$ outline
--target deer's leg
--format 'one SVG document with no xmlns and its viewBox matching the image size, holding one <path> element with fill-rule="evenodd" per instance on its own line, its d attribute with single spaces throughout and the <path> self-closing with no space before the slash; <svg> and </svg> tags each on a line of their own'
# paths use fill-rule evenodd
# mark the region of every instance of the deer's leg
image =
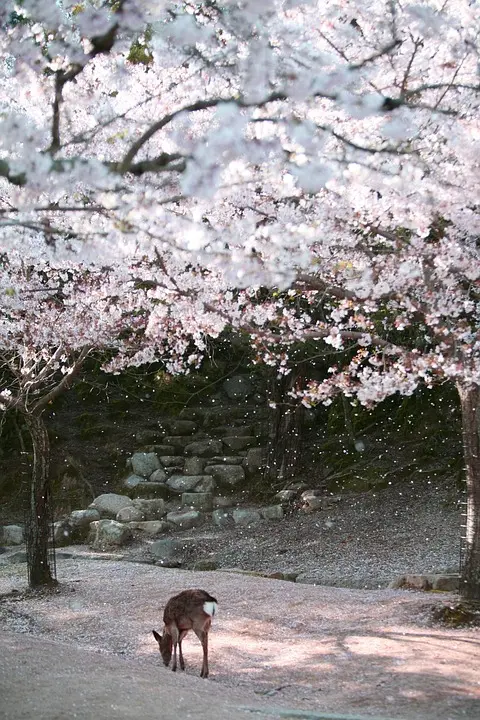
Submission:
<svg viewBox="0 0 480 720">
<path fill-rule="evenodd" d="M 187 634 L 189 630 L 182 630 L 180 632 L 178 645 L 179 647 L 179 661 L 181 670 L 183 671 L 185 670 L 185 666 L 183 654 L 182 649 L 182 642 L 184 638 Z"/>
<path fill-rule="evenodd" d="M 208 630 L 203 630 L 203 638 L 201 639 L 203 651 L 203 660 L 201 673 L 201 677 L 207 678 L 209 674 L 208 659 Z"/>
<path fill-rule="evenodd" d="M 199 639 L 202 645 L 203 651 L 203 660 L 202 667 L 200 675 L 203 678 L 207 678 L 209 674 L 208 659 L 208 628 L 206 631 L 202 628 L 194 628 L 195 633 Z"/>
<path fill-rule="evenodd" d="M 179 633 L 178 628 L 175 626 L 171 628 L 171 633 L 173 645 L 173 656 L 172 671 L 176 672 L 177 666 L 177 645 L 179 641 Z M 180 657 L 181 655 L 181 649 L 180 651 Z"/>
</svg>

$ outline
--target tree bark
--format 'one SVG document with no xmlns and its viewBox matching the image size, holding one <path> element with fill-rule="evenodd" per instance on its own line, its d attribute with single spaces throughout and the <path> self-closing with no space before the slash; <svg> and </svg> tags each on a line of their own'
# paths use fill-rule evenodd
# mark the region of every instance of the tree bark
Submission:
<svg viewBox="0 0 480 720">
<path fill-rule="evenodd" d="M 478 413 L 480 406 L 480 387 L 475 385 L 466 385 L 459 382 L 457 388 L 460 398 L 462 418 L 462 431 L 466 476 L 467 500 L 466 539 L 465 555 L 460 582 L 460 594 L 466 600 L 480 602 L 480 440 L 478 422 Z"/>
<path fill-rule="evenodd" d="M 48 560 L 48 544 L 51 518 L 49 510 L 50 494 L 49 468 L 50 452 L 48 433 L 41 414 L 24 413 L 24 418 L 30 434 L 33 450 L 33 464 L 29 490 L 29 503 L 26 527 L 26 540 L 27 562 L 29 574 L 29 585 L 33 588 L 55 583 Z"/>
<path fill-rule="evenodd" d="M 289 375 L 273 378 L 271 396 L 275 404 L 271 425 L 271 432 L 268 444 L 266 470 L 263 476 L 270 481 L 274 480 L 285 481 L 294 477 L 301 461 L 301 452 L 305 407 L 288 396 L 288 392 L 294 387 L 298 387 L 303 381 L 303 376 L 296 367 Z"/>
</svg>

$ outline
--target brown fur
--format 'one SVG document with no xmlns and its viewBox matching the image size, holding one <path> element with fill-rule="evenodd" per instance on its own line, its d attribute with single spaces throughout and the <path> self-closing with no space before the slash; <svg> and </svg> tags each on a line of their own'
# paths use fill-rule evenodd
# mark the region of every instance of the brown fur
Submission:
<svg viewBox="0 0 480 720">
<path fill-rule="evenodd" d="M 203 652 L 203 660 L 201 672 L 201 677 L 207 678 L 209 673 L 208 660 L 208 634 L 213 617 L 203 611 L 204 602 L 218 602 L 210 594 L 203 590 L 194 589 L 184 591 L 173 597 L 167 602 L 163 615 L 164 627 L 162 635 L 153 630 L 153 634 L 158 643 L 160 652 L 165 666 L 169 665 L 173 653 L 172 672 L 177 670 L 177 644 L 179 651 L 179 659 L 180 667 L 183 671 L 185 667 L 182 649 L 182 642 L 189 630 L 193 630 L 202 644 Z"/>
</svg>

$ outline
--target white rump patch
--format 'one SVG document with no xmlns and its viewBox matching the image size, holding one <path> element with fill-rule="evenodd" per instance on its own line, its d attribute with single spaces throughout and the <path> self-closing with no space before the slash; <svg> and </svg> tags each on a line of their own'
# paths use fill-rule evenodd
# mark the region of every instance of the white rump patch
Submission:
<svg viewBox="0 0 480 720">
<path fill-rule="evenodd" d="M 217 608 L 217 604 L 212 601 L 208 601 L 203 604 L 203 609 L 206 614 L 212 616 L 212 618 L 215 614 Z"/>
</svg>

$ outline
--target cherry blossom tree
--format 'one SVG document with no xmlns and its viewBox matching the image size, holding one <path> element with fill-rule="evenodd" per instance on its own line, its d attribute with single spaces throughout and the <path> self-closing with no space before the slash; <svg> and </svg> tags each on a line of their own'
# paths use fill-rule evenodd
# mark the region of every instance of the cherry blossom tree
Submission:
<svg viewBox="0 0 480 720">
<path fill-rule="evenodd" d="M 188 371 L 189 367 L 197 365 L 208 335 L 215 336 L 219 330 L 217 317 L 204 311 L 200 316 L 197 305 L 188 297 L 172 302 L 175 287 L 165 274 L 169 263 L 163 258 L 162 269 L 156 266 L 154 291 L 146 280 L 147 268 L 142 271 L 143 281 L 137 281 L 138 261 L 129 268 L 123 263 L 121 271 L 114 268 L 88 269 L 81 265 L 53 266 L 51 262 L 40 262 L 37 255 L 35 265 L 26 262 L 25 258 L 12 253 L 3 257 L 0 267 L 0 294 L 2 298 L 2 319 L 0 323 L 0 365 L 3 383 L 0 393 L 0 409 L 13 409 L 21 415 L 29 432 L 33 451 L 32 474 L 29 489 L 29 512 L 26 526 L 29 579 L 32 587 L 50 583 L 52 579 L 47 556 L 49 533 L 48 503 L 50 494 L 49 473 L 50 454 L 48 433 L 43 418 L 44 412 L 58 396 L 70 389 L 78 377 L 87 358 L 96 355 L 104 360 L 104 369 L 113 372 L 126 365 L 140 365 L 160 358 L 170 372 Z M 153 338 L 148 327 L 153 321 L 156 328 Z M 174 265 L 170 263 L 169 270 L 173 273 Z"/>
<path fill-rule="evenodd" d="M 336 347 L 352 346 L 353 360 L 332 370 L 329 381 L 313 384 L 302 395 L 305 403 L 326 402 L 339 390 L 368 405 L 395 393 L 412 393 L 419 383 L 454 382 L 459 390 L 463 416 L 468 495 L 467 557 L 462 590 L 467 597 L 480 598 L 480 469 L 477 412 L 479 398 L 478 289 L 480 274 L 477 258 L 480 145 L 479 104 L 479 4 L 465 0 L 427 0 L 417 3 L 347 0 L 206 0 L 202 2 L 119 0 L 7 1 L 1 10 L 0 79 L 0 247 L 7 255 L 16 251 L 69 265 L 81 261 L 86 268 L 134 266 L 137 285 L 163 297 L 147 309 L 149 342 L 166 351 L 164 312 L 170 304 L 179 327 L 193 330 L 191 305 L 219 331 L 224 324 L 246 329 L 258 345 L 260 358 L 285 369 L 290 344 L 308 339 Z M 116 356 L 117 368 L 144 356 L 133 351 Z M 260 286 L 278 289 L 278 298 L 259 296 Z M 175 262 L 175 271 L 164 270 L 165 257 Z M 167 277 L 171 295 L 164 296 Z"/>
<path fill-rule="evenodd" d="M 336 394 L 341 393 L 352 401 L 370 407 L 396 393 L 411 395 L 421 385 L 449 382 L 456 386 L 460 400 L 467 488 L 466 556 L 463 570 L 461 592 L 468 599 L 478 599 L 480 590 L 479 560 L 480 556 L 480 456 L 478 415 L 480 407 L 480 337 L 479 332 L 480 260 L 475 242 L 468 239 L 454 242 L 440 226 L 422 240 L 402 232 L 358 234 L 354 254 L 337 252 L 331 263 L 321 262 L 322 270 L 313 275 L 302 274 L 280 298 L 262 302 L 262 314 L 249 303 L 245 305 L 244 320 L 256 325 L 256 332 L 252 332 L 259 360 L 276 366 L 280 372 L 288 373 L 290 349 L 302 342 L 317 343 L 320 352 L 326 348 L 337 351 L 336 360 L 332 362 L 326 379 L 293 389 L 290 395 L 308 407 L 321 403 L 328 405 Z M 360 289 L 364 282 L 369 292 Z"/>
<path fill-rule="evenodd" d="M 205 2 L 155 2 L 128 0 L 69 2 L 25 0 L 3 3 L 0 177 L 5 178 L 1 227 L 6 242 L 15 243 L 41 231 L 47 243 L 92 260 L 174 246 L 178 253 L 188 251 L 208 266 L 219 263 L 232 285 L 267 281 L 287 287 L 300 269 L 309 270 L 321 237 L 325 252 L 344 235 L 344 220 L 427 232 L 433 217 L 454 214 L 457 232 L 474 231 L 475 211 L 465 205 L 465 188 L 477 188 L 478 124 L 475 112 L 478 95 L 477 50 L 478 12 L 467 0 L 400 5 L 392 0 L 377 0 L 373 3 L 285 0 Z"/>
<path fill-rule="evenodd" d="M 26 526 L 27 554 L 30 583 L 32 587 L 50 583 L 52 579 L 47 557 L 49 530 L 48 506 L 50 493 L 49 476 L 50 455 L 48 434 L 43 418 L 44 412 L 55 399 L 72 386 L 89 354 L 96 349 L 113 346 L 126 312 L 133 332 L 143 325 L 141 315 L 135 322 L 124 303 L 120 304 L 112 295 L 108 272 L 88 273 L 84 271 L 61 268 L 55 271 L 48 263 L 34 265 L 26 263 L 22 257 L 3 257 L 0 274 L 2 301 L 2 316 L 0 342 L 0 362 L 5 383 L 0 394 L 0 403 L 3 410 L 12 409 L 20 413 L 28 429 L 33 451 L 32 474 L 29 489 L 29 511 Z"/>
</svg>

